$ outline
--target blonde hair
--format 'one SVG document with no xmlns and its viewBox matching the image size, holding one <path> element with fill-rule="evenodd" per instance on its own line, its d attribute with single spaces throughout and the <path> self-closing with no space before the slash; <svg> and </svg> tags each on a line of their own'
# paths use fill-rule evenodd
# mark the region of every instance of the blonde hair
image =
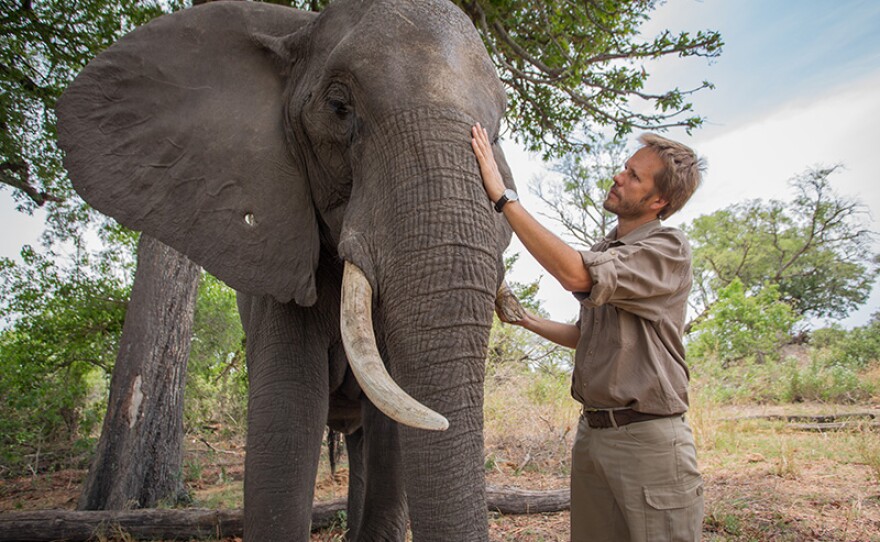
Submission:
<svg viewBox="0 0 880 542">
<path fill-rule="evenodd" d="M 697 156 L 691 148 L 683 144 L 652 133 L 645 133 L 639 137 L 639 141 L 645 147 L 652 149 L 661 159 L 664 164 L 664 168 L 654 179 L 658 192 L 668 203 L 658 214 L 658 218 L 665 219 L 682 208 L 699 186 L 702 180 L 702 174 L 706 168 L 705 160 Z"/>
</svg>

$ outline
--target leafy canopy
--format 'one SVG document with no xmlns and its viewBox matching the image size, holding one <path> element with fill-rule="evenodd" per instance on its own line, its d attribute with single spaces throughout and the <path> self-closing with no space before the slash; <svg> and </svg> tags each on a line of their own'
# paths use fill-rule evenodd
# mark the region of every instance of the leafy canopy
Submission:
<svg viewBox="0 0 880 542">
<path fill-rule="evenodd" d="M 51 259 L 26 246 L 22 253 L 23 263 L 18 264 L 6 259 L 0 259 L 0 284 L 5 293 L 0 302 L 0 319 L 4 324 L 0 334 L 0 455 L 8 466 L 19 462 L 14 451 L 30 446 L 49 447 L 61 440 L 75 441 L 90 434 L 90 429 L 100 417 L 100 408 L 91 397 L 92 390 L 107 379 L 114 364 L 130 289 L 130 282 L 120 273 L 109 272 L 101 262 L 79 258 L 75 267 L 65 270 Z"/>
<path fill-rule="evenodd" d="M 133 0 L 81 0 L 73 4 L 64 0 L 0 0 L 0 128 L 0 183 L 17 189 L 13 193 L 22 210 L 29 211 L 48 202 L 70 198 L 73 192 L 64 178 L 59 151 L 55 144 L 56 135 L 54 109 L 56 101 L 68 84 L 90 59 L 126 32 L 162 13 L 163 9 L 157 2 Z"/>
<path fill-rule="evenodd" d="M 707 317 L 695 326 L 696 338 L 689 344 L 688 353 L 698 358 L 713 356 L 724 364 L 751 356 L 760 358 L 775 357 L 780 347 L 788 342 L 799 317 L 788 304 L 780 300 L 778 285 L 765 285 L 753 295 L 748 295 L 742 282 L 737 278 L 719 291 L 717 301 L 712 307 Z"/>
<path fill-rule="evenodd" d="M 665 56 L 714 58 L 720 55 L 723 44 L 720 34 L 714 31 L 683 32 L 676 34 L 667 30 L 652 38 L 641 37 L 639 29 L 660 2 L 656 0 L 531 1 L 527 0 L 451 0 L 469 16 L 480 33 L 508 91 L 509 107 L 506 119 L 514 137 L 530 150 L 543 152 L 546 157 L 558 157 L 570 151 L 589 149 L 602 128 L 608 128 L 618 136 L 626 135 L 634 129 L 660 129 L 681 125 L 689 130 L 701 126 L 703 119 L 693 113 L 689 95 L 712 86 L 708 81 L 693 89 L 647 90 L 649 77 L 645 62 Z M 293 0 L 290 5 L 318 11 L 330 2 L 324 0 Z"/>
<path fill-rule="evenodd" d="M 818 317 L 843 317 L 866 301 L 879 270 L 870 246 L 872 235 L 864 224 L 865 207 L 857 201 L 835 194 L 830 183 L 830 177 L 840 166 L 807 170 L 792 180 L 795 196 L 790 202 L 755 200 L 737 204 L 698 218 L 685 228 L 693 246 L 696 300 L 704 310 L 715 302 L 717 293 L 735 280 L 739 280 L 747 292 L 756 293 L 768 283 L 777 285 L 780 297 L 800 315 Z"/>
</svg>

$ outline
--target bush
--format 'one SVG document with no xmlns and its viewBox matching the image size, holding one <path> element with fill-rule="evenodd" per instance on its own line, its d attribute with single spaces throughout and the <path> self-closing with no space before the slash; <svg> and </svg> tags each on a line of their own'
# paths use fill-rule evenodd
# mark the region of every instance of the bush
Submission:
<svg viewBox="0 0 880 542">
<path fill-rule="evenodd" d="M 865 400 L 870 399 L 875 392 L 875 387 L 871 382 L 863 381 L 858 372 L 854 368 L 834 363 L 828 364 L 821 359 L 821 353 L 813 353 L 815 360 L 805 368 L 791 366 L 785 380 L 785 387 L 780 395 L 780 399 L 786 402 L 819 401 L 837 403 L 854 403 Z"/>
<path fill-rule="evenodd" d="M 93 432 L 103 417 L 107 381 L 114 363 L 122 328 L 129 289 L 123 279 L 112 275 L 103 277 L 87 262 L 77 262 L 72 270 L 61 268 L 29 247 L 24 247 L 21 264 L 0 259 L 0 284 L 4 293 L 0 307 L 0 316 L 6 328 L 0 332 L 0 454 L 6 467 L 14 472 L 26 469 L 34 471 L 69 461 L 78 461 L 78 453 L 89 449 Z"/>
<path fill-rule="evenodd" d="M 754 295 L 748 295 L 740 279 L 735 279 L 728 286 L 720 290 L 718 300 L 710 310 L 706 318 L 693 327 L 697 337 L 688 344 L 689 357 L 698 361 L 707 358 L 715 358 L 723 364 L 750 357 L 762 362 L 767 359 L 778 360 L 781 347 L 790 340 L 793 329 L 799 318 L 789 305 L 781 301 L 776 285 L 767 285 Z"/>
<path fill-rule="evenodd" d="M 194 321 L 194 329 L 186 383 L 185 422 L 188 430 L 197 432 L 204 428 L 216 429 L 221 426 L 226 433 L 243 433 L 246 425 L 247 395 L 247 378 L 244 334 L 237 310 L 235 292 L 211 275 L 203 274 L 200 284 Z"/>
<path fill-rule="evenodd" d="M 811 344 L 814 348 L 825 351 L 824 356 L 844 366 L 862 369 L 867 367 L 870 363 L 880 361 L 880 313 L 876 313 L 867 325 L 847 331 L 837 326 L 816 330 L 811 336 Z"/>
</svg>

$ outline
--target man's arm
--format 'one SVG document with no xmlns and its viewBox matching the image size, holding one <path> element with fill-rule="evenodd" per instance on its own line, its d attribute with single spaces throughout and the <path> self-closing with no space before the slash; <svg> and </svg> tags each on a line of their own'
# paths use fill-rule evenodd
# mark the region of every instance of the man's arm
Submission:
<svg viewBox="0 0 880 542">
<path fill-rule="evenodd" d="M 503 213 L 519 239 L 540 265 L 559 281 L 566 290 L 576 292 L 589 292 L 592 287 L 592 279 L 584 264 L 580 254 L 541 224 L 518 202 L 509 202 L 503 208 Z M 486 131 L 479 124 L 472 129 L 472 146 L 480 166 L 484 187 L 490 200 L 494 202 L 500 198 L 505 188 L 495 160 Z"/>
<path fill-rule="evenodd" d="M 565 347 L 575 349 L 580 337 L 580 329 L 574 324 L 568 324 L 555 321 L 534 315 L 525 310 L 525 317 L 519 320 L 510 323 L 520 326 L 533 332 L 550 341 Z"/>
</svg>

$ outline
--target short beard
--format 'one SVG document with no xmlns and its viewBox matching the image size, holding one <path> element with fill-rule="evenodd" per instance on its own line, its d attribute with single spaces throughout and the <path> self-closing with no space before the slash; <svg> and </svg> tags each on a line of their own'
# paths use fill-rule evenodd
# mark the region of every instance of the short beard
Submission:
<svg viewBox="0 0 880 542">
<path fill-rule="evenodd" d="M 633 203 L 625 201 L 618 196 L 616 204 L 612 204 L 610 198 L 610 194 L 603 203 L 603 208 L 609 212 L 613 213 L 619 218 L 628 218 L 641 216 L 643 213 L 643 207 L 646 203 L 657 195 L 655 191 L 640 199 L 637 203 Z"/>
</svg>

